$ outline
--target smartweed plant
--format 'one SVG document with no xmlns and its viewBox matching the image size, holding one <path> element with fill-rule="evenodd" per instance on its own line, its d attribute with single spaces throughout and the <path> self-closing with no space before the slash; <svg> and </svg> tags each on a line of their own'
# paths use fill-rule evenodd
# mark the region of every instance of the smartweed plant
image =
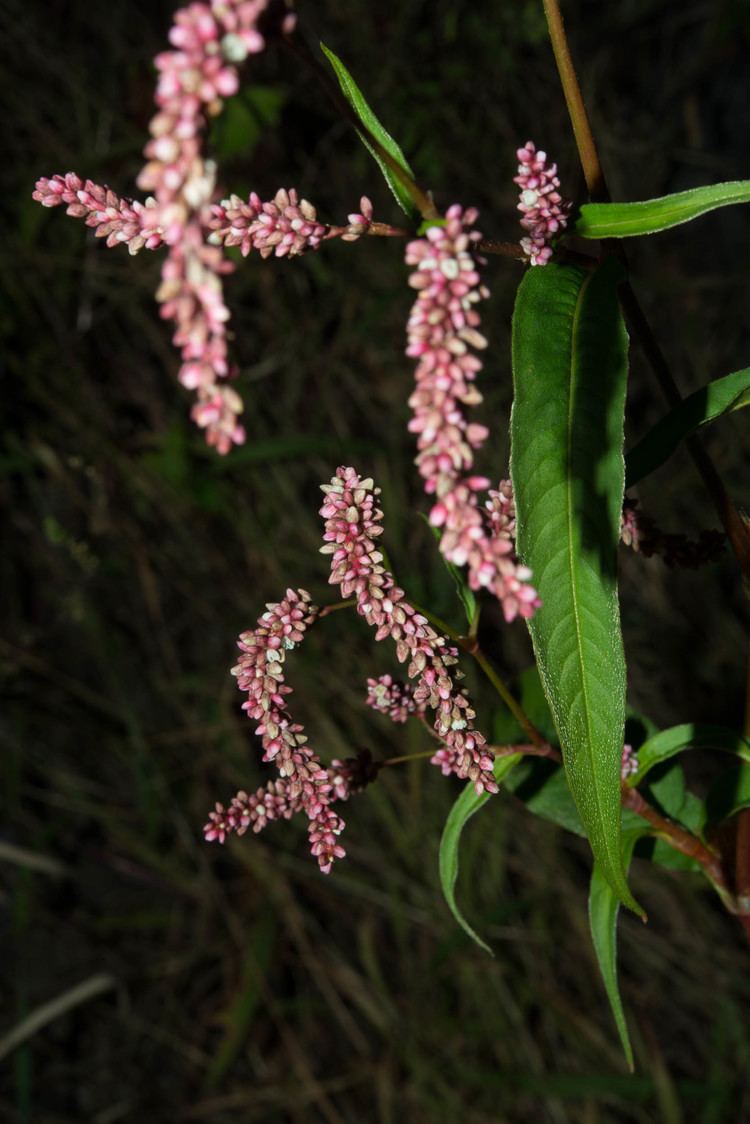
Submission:
<svg viewBox="0 0 750 1124">
<path fill-rule="evenodd" d="M 373 628 L 375 641 L 390 640 L 406 680 L 387 674 L 362 684 L 367 703 L 395 723 L 422 722 L 435 744 L 424 758 L 467 783 L 446 821 L 438 858 L 443 891 L 457 922 L 486 949 L 455 901 L 462 827 L 504 785 L 524 800 L 529 810 L 589 839 L 593 860 L 589 908 L 592 937 L 623 1048 L 632 1066 L 632 1053 L 616 980 L 616 922 L 621 903 L 646 919 L 626 880 L 633 853 L 668 868 L 701 873 L 750 935 L 750 731 L 690 723 L 660 730 L 629 712 L 617 585 L 617 550 L 627 547 L 672 566 L 701 566 L 732 550 L 741 582 L 750 582 L 750 533 L 696 432 L 750 402 L 750 368 L 722 376 L 683 400 L 628 278 L 625 240 L 670 229 L 722 206 L 750 201 L 750 181 L 713 184 L 639 202 L 611 202 L 555 0 L 542 1 L 585 182 L 585 199 L 568 198 L 551 159 L 530 140 L 516 150 L 521 240 L 501 242 L 483 236 L 474 206 L 445 202 L 422 186 L 398 143 L 383 127 L 341 59 L 321 43 L 322 54 L 307 47 L 291 7 L 277 0 L 205 0 L 178 10 L 169 34 L 170 47 L 157 56 L 156 106 L 138 185 L 149 197 L 137 202 L 72 173 L 40 178 L 33 197 L 46 207 L 64 206 L 108 244 L 162 255 L 161 282 L 156 297 L 180 355 L 179 380 L 194 396 L 192 418 L 221 456 L 245 441 L 238 373 L 232 362 L 222 278 L 234 268 L 226 248 L 277 258 L 324 251 L 330 239 L 403 238 L 408 281 L 415 297 L 406 328 L 406 353 L 414 367 L 410 424 L 436 545 L 455 583 L 467 623 L 457 630 L 414 601 L 393 574 L 382 539 L 385 523 L 376 482 L 357 466 L 337 466 L 322 487 L 322 548 L 341 599 L 317 607 L 304 588 L 288 588 L 241 637 L 235 674 L 266 761 L 275 765 L 278 776 L 256 792 L 241 791 L 209 812 L 204 838 L 218 842 L 299 814 L 307 820 L 311 852 L 325 875 L 345 857 L 342 805 L 375 781 L 381 770 L 415 756 L 378 759 L 365 750 L 345 760 L 327 760 L 315 750 L 291 710 L 286 658 L 331 612 L 353 610 Z M 327 222 L 294 188 L 280 188 L 272 199 L 217 194 L 217 168 L 207 152 L 207 124 L 239 88 L 241 64 L 260 51 L 285 48 L 328 88 L 335 109 L 359 132 L 406 217 L 398 227 L 376 219 L 366 196 L 339 222 Z M 488 259 L 521 275 L 513 313 L 511 467 L 491 480 L 474 471 L 475 453 L 494 437 L 480 420 L 482 356 L 481 305 L 488 294 Z M 686 444 L 722 525 L 695 538 L 661 531 L 639 508 L 632 490 Z M 543 732 L 482 650 L 478 637 L 482 605 L 495 598 L 506 621 L 528 626 L 551 721 Z M 660 422 L 624 454 L 629 336 L 643 349 L 669 407 Z M 492 745 L 461 681 L 460 659 L 475 660 L 507 708 L 506 736 Z M 688 791 L 680 755 L 696 747 L 725 753 L 728 766 L 704 800 Z"/>
</svg>

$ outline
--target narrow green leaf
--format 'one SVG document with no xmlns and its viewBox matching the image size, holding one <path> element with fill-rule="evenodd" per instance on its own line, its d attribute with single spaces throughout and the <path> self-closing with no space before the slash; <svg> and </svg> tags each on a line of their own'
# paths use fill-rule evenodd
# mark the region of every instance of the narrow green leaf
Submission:
<svg viewBox="0 0 750 1124">
<path fill-rule="evenodd" d="M 637 752 L 638 770 L 626 782 L 631 786 L 639 786 L 654 766 L 667 760 L 677 754 L 690 749 L 707 749 L 720 750 L 734 754 L 750 764 L 750 741 L 737 732 L 723 727 L 696 723 L 686 723 L 661 731 L 643 744 Z"/>
<path fill-rule="evenodd" d="M 655 233 L 682 224 L 720 207 L 750 201 L 750 180 L 720 183 L 691 189 L 646 201 L 619 203 L 596 203 L 584 204 L 573 230 L 578 235 L 592 239 L 628 237 Z"/>
<path fill-rule="evenodd" d="M 625 718 L 625 667 L 616 584 L 616 558 L 624 482 L 623 423 L 627 366 L 627 337 L 618 304 L 617 285 L 622 278 L 621 268 L 612 258 L 592 273 L 574 265 L 553 263 L 528 270 L 518 290 L 513 322 L 514 401 L 511 422 L 511 468 L 518 518 L 518 547 L 521 558 L 531 569 L 543 604 L 529 623 L 540 676 L 558 730 L 568 782 L 596 859 L 621 901 L 640 912 L 627 886 L 620 854 L 620 770 Z"/>
<path fill-rule="evenodd" d="M 711 382 L 686 398 L 674 409 L 662 418 L 626 456 L 626 488 L 633 486 L 665 463 L 684 439 L 700 428 L 731 412 L 750 404 L 750 368 L 746 368 Z"/>
<path fill-rule="evenodd" d="M 450 811 L 445 824 L 441 840 L 439 854 L 439 871 L 442 889 L 447 903 L 456 921 L 475 942 L 491 955 L 494 955 L 490 947 L 483 941 L 465 919 L 456 901 L 455 889 L 459 868 L 459 847 L 462 831 L 468 821 L 491 797 L 485 793 L 478 795 L 472 783 L 468 783 Z M 495 778 L 500 784 L 521 758 L 520 753 L 496 758 L 494 765 Z"/>
<path fill-rule="evenodd" d="M 408 217 L 415 220 L 419 218 L 419 212 L 402 180 L 386 162 L 370 141 L 368 134 L 372 136 L 393 159 L 403 171 L 408 180 L 414 180 L 414 175 L 399 145 L 385 129 L 371 109 L 349 71 L 342 62 L 322 41 L 320 46 L 334 70 L 342 91 L 367 131 L 359 133 L 360 139 L 377 162 L 385 179 L 397 202 Z"/>
<path fill-rule="evenodd" d="M 634 1068 L 633 1054 L 618 985 L 617 968 L 616 935 L 617 920 L 620 904 L 599 864 L 595 862 L 592 874 L 589 901 L 589 917 L 592 940 L 622 1047 L 630 1070 Z M 628 869 L 634 846 L 644 832 L 637 830 L 622 835 L 622 860 L 624 868 Z"/>
<path fill-rule="evenodd" d="M 217 1087 L 233 1064 L 247 1040 L 254 1016 L 262 1002 L 263 989 L 262 982 L 276 946 L 277 921 L 273 913 L 261 913 L 248 933 L 248 949 L 245 957 L 241 976 L 232 992 L 232 997 L 223 1018 L 224 1033 L 204 1074 L 204 1086 L 210 1090 Z"/>
</svg>

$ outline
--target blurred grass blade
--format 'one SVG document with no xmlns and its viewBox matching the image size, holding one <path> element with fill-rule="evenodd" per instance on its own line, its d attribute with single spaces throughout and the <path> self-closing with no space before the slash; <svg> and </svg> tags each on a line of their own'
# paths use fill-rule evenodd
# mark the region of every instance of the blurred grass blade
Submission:
<svg viewBox="0 0 750 1124">
<path fill-rule="evenodd" d="M 261 1002 L 263 990 L 261 981 L 270 964 L 275 945 L 278 928 L 275 915 L 267 911 L 250 929 L 248 940 L 248 949 L 243 966 L 241 979 L 224 1016 L 225 1032 L 213 1056 L 204 1078 L 204 1085 L 208 1090 L 219 1086 L 247 1041 L 255 1014 Z"/>
<path fill-rule="evenodd" d="M 371 109 L 350 73 L 343 63 L 322 41 L 320 47 L 333 68 L 343 93 L 367 131 L 358 133 L 365 146 L 377 162 L 386 181 L 399 205 L 408 217 L 415 220 L 419 218 L 419 212 L 414 203 L 411 195 L 402 181 L 369 140 L 368 132 L 403 170 L 409 181 L 414 179 L 413 173 L 399 145 L 385 129 Z"/>
<path fill-rule="evenodd" d="M 455 919 L 468 935 L 473 940 L 490 955 L 494 955 L 491 949 L 478 935 L 465 919 L 456 901 L 455 889 L 459 868 L 459 848 L 462 831 L 468 821 L 491 797 L 488 793 L 476 794 L 473 783 L 469 782 L 453 806 L 446 820 L 441 840 L 439 854 L 439 871 L 441 884 L 446 901 Z M 495 778 L 500 784 L 521 758 L 520 753 L 504 757 L 496 758 L 494 765 Z"/>
<path fill-rule="evenodd" d="M 723 727 L 696 723 L 686 723 L 664 730 L 650 738 L 637 751 L 638 770 L 626 782 L 631 786 L 638 786 L 654 766 L 685 750 L 694 749 L 719 750 L 735 754 L 744 761 L 750 763 L 750 741 L 739 733 Z"/>
<path fill-rule="evenodd" d="M 583 237 L 592 239 L 628 237 L 656 233 L 695 219 L 717 208 L 750 201 L 750 180 L 720 183 L 691 189 L 646 201 L 619 203 L 591 203 L 582 205 L 580 215 L 573 228 L 573 232 Z"/>
<path fill-rule="evenodd" d="M 4 1058 L 44 1027 L 62 1017 L 76 1007 L 90 1001 L 104 992 L 117 988 L 119 983 L 116 978 L 108 974 L 100 973 L 90 977 L 51 1000 L 40 1005 L 27 1016 L 0 1040 L 0 1059 Z"/>
<path fill-rule="evenodd" d="M 514 401 L 511 422 L 511 471 L 518 517 L 519 556 L 532 570 L 543 605 L 529 622 L 538 668 L 559 735 L 567 778 L 596 860 L 621 901 L 641 913 L 627 886 L 620 855 L 620 767 L 625 725 L 625 660 L 619 619 L 616 568 L 624 479 L 624 410 L 627 373 L 627 338 L 618 303 L 617 284 L 622 278 L 622 268 L 611 258 L 593 272 L 565 263 L 529 269 L 519 287 L 513 319 Z"/>
<path fill-rule="evenodd" d="M 626 488 L 635 485 L 666 462 L 682 441 L 698 429 L 716 420 L 720 417 L 750 404 L 750 367 L 711 382 L 686 398 L 674 409 L 664 416 L 626 456 Z"/>
<path fill-rule="evenodd" d="M 634 1068 L 633 1053 L 619 990 L 617 973 L 616 931 L 620 902 L 612 890 L 598 863 L 595 862 L 592 873 L 589 900 L 589 920 L 593 944 L 618 1033 L 629 1068 L 632 1072 Z M 635 843 L 645 831 L 632 831 L 622 836 L 622 859 L 624 868 L 627 872 Z"/>
</svg>

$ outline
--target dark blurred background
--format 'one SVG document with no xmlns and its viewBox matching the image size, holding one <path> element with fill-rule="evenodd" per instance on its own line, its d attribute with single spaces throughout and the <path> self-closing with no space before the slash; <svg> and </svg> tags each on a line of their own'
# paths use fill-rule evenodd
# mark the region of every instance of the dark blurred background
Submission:
<svg viewBox="0 0 750 1124">
<path fill-rule="evenodd" d="M 747 952 L 738 929 L 699 882 L 636 862 L 631 877 L 651 921 L 621 918 L 621 976 L 638 1066 L 627 1075 L 589 942 L 586 914 L 588 851 L 580 841 L 529 815 L 510 793 L 497 797 L 466 831 L 459 894 L 466 911 L 497 951 L 491 960 L 452 922 L 438 887 L 437 848 L 444 817 L 461 788 L 421 762 L 386 773 L 346 810 L 348 857 L 325 879 L 308 856 L 303 824 L 287 823 L 221 848 L 204 844 L 200 830 L 212 802 L 269 779 L 233 681 L 234 638 L 291 584 L 331 600 L 319 547 L 318 485 L 348 462 L 381 483 L 390 556 L 408 593 L 461 627 L 461 610 L 418 511 L 425 511 L 406 427 L 412 366 L 402 353 L 410 299 L 399 241 L 335 244 L 295 262 L 246 259 L 228 284 L 249 441 L 224 460 L 207 450 L 190 422 L 168 328 L 156 315 L 157 255 L 107 251 L 81 224 L 30 200 L 36 177 L 71 170 L 132 195 L 153 101 L 152 56 L 165 45 L 171 3 L 0 2 L 6 229 L 1 248 L 4 435 L 0 455 L 3 518 L 1 932 L 0 1039 L 37 1008 L 87 980 L 99 994 L 58 1015 L 0 1062 L 0 1118 L 15 1122 L 136 1122 L 497 1122 L 718 1124 L 749 1119 Z M 402 0 L 397 4 L 299 2 L 302 34 L 339 52 L 441 206 L 476 203 L 488 237 L 516 239 L 514 149 L 531 137 L 557 158 L 568 193 L 580 193 L 579 172 L 538 0 Z M 570 0 L 563 8 L 614 198 L 642 198 L 750 173 L 748 136 L 750 7 L 746 1 Z M 735 726 L 742 719 L 747 613 L 731 559 L 698 573 L 670 573 L 657 560 L 623 557 L 622 596 L 633 705 L 661 726 L 695 718 Z M 224 189 L 269 195 L 294 184 L 327 221 L 341 221 L 367 192 L 380 219 L 399 223 L 399 212 L 368 155 L 292 57 L 270 53 L 253 60 L 242 92 L 211 131 Z M 734 207 L 630 248 L 635 283 L 683 391 L 748 364 L 748 211 Z M 353 617 L 339 613 L 316 628 L 289 668 L 296 710 L 326 760 L 366 747 L 379 756 L 428 749 L 425 731 L 393 727 L 362 705 L 365 677 L 394 669 L 394 654 Z M 521 266 L 490 259 L 483 417 L 493 429 L 482 466 L 494 478 L 507 473 L 510 314 Z M 669 530 L 698 531 L 716 520 L 683 453 L 642 488 L 642 504 Z M 531 663 L 528 636 L 487 605 L 482 639 L 510 680 Z M 710 449 L 739 502 L 747 492 L 742 413 L 708 434 Z M 635 346 L 628 424 L 631 441 L 664 411 L 658 392 Z M 493 695 L 466 667 L 484 729 L 498 717 Z M 696 758 L 691 777 L 699 789 L 713 766 Z"/>
</svg>

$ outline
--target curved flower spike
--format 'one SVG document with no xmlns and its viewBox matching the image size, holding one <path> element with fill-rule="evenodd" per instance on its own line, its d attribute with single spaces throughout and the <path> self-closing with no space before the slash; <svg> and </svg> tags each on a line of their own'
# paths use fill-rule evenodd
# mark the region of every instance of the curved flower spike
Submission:
<svg viewBox="0 0 750 1124">
<path fill-rule="evenodd" d="M 478 792 L 498 792 L 493 773 L 493 757 L 486 749 L 486 739 L 473 726 L 475 712 L 465 693 L 454 684 L 459 674 L 453 670 L 459 654 L 408 601 L 390 573 L 383 566 L 383 556 L 374 542 L 382 532 L 382 511 L 374 505 L 380 491 L 370 478 L 362 479 L 352 467 L 340 467 L 328 486 L 321 486 L 326 496 L 320 511 L 325 520 L 323 553 L 331 554 L 331 573 L 329 582 L 340 586 L 343 598 L 355 596 L 358 612 L 376 631 L 376 641 L 388 637 L 395 640 L 398 661 L 408 662 L 407 675 L 417 680 L 414 701 L 417 706 L 435 711 L 434 729 L 445 745 L 432 760 L 446 772 L 471 779 Z"/>
</svg>

